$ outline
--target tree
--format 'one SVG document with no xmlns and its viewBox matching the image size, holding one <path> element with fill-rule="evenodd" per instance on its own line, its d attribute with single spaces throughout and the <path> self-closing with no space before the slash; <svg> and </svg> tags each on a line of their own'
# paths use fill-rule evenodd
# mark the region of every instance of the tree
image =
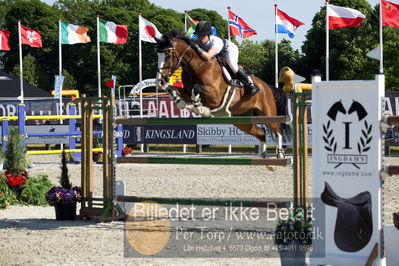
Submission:
<svg viewBox="0 0 399 266">
<path fill-rule="evenodd" d="M 239 56 L 239 62 L 248 73 L 259 77 L 263 76 L 262 73 L 265 63 L 266 65 L 267 58 L 266 54 L 267 52 L 265 47 L 258 43 L 250 40 L 243 40 L 238 46 L 240 51 Z"/>
<path fill-rule="evenodd" d="M 274 84 L 275 74 L 275 42 L 270 40 L 265 40 L 264 42 L 260 43 L 248 40 L 243 40 L 239 46 L 240 54 L 239 63 L 250 73 L 260 78 L 270 84 Z M 292 48 L 289 40 L 284 39 L 278 44 L 279 68 L 286 66 L 288 66 L 295 70 L 299 69 L 300 55 L 299 51 Z"/>
<path fill-rule="evenodd" d="M 36 59 L 31 55 L 29 54 L 23 58 L 23 64 L 24 68 L 23 75 L 23 80 L 28 83 L 35 86 L 38 86 L 39 82 L 38 78 L 39 76 L 39 72 L 37 68 L 39 67 L 36 62 Z M 14 67 L 12 71 L 12 75 L 16 77 L 20 77 L 20 66 L 18 65 L 14 65 Z"/>
</svg>

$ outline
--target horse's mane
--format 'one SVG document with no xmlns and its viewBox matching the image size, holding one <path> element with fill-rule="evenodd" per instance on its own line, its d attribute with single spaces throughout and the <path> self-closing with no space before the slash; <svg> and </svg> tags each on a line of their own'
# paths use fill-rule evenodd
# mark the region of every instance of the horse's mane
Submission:
<svg viewBox="0 0 399 266">
<path fill-rule="evenodd" d="M 190 46 L 196 43 L 196 44 L 200 44 L 201 43 L 197 41 L 186 36 L 185 35 L 183 31 L 179 29 L 175 29 L 165 33 L 163 34 L 166 35 L 171 41 L 174 40 L 181 40 L 185 42 Z"/>
</svg>

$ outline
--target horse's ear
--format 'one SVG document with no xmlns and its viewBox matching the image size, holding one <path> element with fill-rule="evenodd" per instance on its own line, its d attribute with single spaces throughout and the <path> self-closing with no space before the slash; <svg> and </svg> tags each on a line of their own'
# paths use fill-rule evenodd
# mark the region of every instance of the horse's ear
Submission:
<svg viewBox="0 0 399 266">
<path fill-rule="evenodd" d="M 158 45 L 158 50 L 162 51 L 168 49 L 172 48 L 173 46 L 171 41 L 169 37 L 165 34 L 160 38 L 156 38 L 155 36 L 155 39 Z"/>
<path fill-rule="evenodd" d="M 155 36 L 154 38 L 157 43 L 160 44 L 164 43 L 165 41 L 164 36 L 163 36 L 159 38 Z"/>
</svg>

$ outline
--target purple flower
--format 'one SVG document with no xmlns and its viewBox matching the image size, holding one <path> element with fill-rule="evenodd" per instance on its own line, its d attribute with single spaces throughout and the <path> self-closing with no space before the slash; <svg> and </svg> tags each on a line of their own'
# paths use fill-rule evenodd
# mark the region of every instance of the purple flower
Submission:
<svg viewBox="0 0 399 266">
<path fill-rule="evenodd" d="M 46 199 L 49 204 L 49 205 L 54 206 L 59 205 L 70 204 L 81 201 L 81 189 L 78 187 L 74 187 L 71 189 L 67 189 L 57 186 L 56 187 L 52 187 L 46 194 Z"/>
</svg>

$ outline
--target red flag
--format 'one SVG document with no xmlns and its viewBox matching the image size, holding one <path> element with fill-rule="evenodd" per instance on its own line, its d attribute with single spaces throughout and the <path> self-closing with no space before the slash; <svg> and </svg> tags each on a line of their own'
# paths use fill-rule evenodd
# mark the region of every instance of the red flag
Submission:
<svg viewBox="0 0 399 266">
<path fill-rule="evenodd" d="M 21 43 L 24 44 L 28 45 L 32 47 L 36 47 L 41 48 L 42 46 L 42 42 L 40 33 L 42 33 L 40 31 L 36 31 L 29 28 L 25 27 L 21 25 Z"/>
<path fill-rule="evenodd" d="M 114 88 L 114 80 L 112 79 L 104 84 L 106 85 L 106 86 L 112 89 Z"/>
<path fill-rule="evenodd" d="M 381 0 L 382 21 L 382 26 L 399 27 L 399 5 L 383 0 Z"/>
<path fill-rule="evenodd" d="M 0 50 L 10 51 L 9 40 L 9 36 L 10 32 L 5 30 L 0 30 Z"/>
<path fill-rule="evenodd" d="M 241 38 L 246 38 L 257 34 L 255 30 L 252 29 L 243 19 L 239 17 L 229 10 L 229 26 L 230 34 L 232 35 L 241 36 Z"/>
<path fill-rule="evenodd" d="M 331 3 L 328 7 L 329 24 L 328 27 L 330 29 L 334 29 L 345 28 L 356 27 L 360 26 L 365 17 L 366 16 L 359 11 L 355 9 L 337 6 L 331 5 Z"/>
</svg>

